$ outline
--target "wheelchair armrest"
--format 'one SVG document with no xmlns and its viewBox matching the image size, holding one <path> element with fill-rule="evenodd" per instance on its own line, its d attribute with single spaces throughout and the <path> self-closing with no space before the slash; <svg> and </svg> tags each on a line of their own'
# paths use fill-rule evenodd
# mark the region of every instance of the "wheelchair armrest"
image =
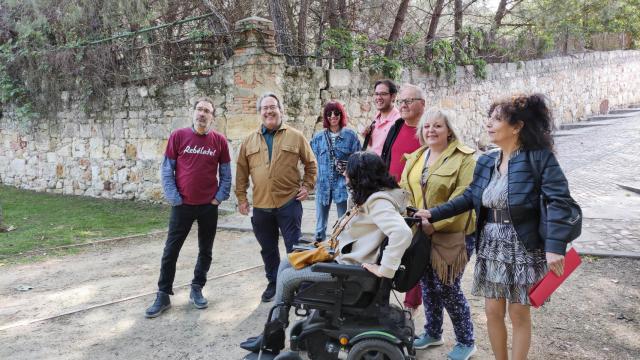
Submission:
<svg viewBox="0 0 640 360">
<path fill-rule="evenodd" d="M 317 263 L 312 265 L 311 269 L 313 272 L 330 273 L 328 274 L 351 276 L 372 277 L 376 276 L 360 266 L 354 265 L 349 265 L 333 263 Z"/>
</svg>

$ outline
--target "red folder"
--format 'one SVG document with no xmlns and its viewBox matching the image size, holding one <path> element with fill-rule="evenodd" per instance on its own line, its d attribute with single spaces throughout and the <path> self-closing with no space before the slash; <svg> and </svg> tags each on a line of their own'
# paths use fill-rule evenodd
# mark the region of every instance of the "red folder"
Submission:
<svg viewBox="0 0 640 360">
<path fill-rule="evenodd" d="M 580 264 L 581 260 L 578 254 L 574 248 L 572 248 L 566 253 L 565 258 L 564 271 L 562 276 L 558 276 L 550 270 L 539 282 L 532 286 L 529 292 L 529 298 L 531 303 L 535 308 L 539 308 L 546 300 L 563 282 Z"/>
</svg>

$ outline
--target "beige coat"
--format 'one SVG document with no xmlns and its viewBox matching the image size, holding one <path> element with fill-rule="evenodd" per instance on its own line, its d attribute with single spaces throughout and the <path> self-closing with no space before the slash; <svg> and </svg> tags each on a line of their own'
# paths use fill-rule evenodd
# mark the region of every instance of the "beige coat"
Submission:
<svg viewBox="0 0 640 360">
<path fill-rule="evenodd" d="M 351 219 L 343 231 L 338 237 L 340 253 L 336 259 L 338 263 L 357 265 L 365 263 L 376 263 L 380 247 L 386 236 L 390 238 L 381 260 L 380 271 L 384 277 L 392 278 L 399 266 L 402 256 L 412 241 L 412 232 L 410 228 L 405 222 L 402 215 L 406 210 L 408 198 L 407 192 L 401 189 L 393 189 L 373 193 L 361 207 L 359 213 Z"/>
</svg>

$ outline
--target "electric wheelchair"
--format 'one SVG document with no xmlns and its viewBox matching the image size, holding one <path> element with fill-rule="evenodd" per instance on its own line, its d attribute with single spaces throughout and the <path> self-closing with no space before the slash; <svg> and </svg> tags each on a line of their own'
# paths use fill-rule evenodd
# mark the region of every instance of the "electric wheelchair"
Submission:
<svg viewBox="0 0 640 360">
<path fill-rule="evenodd" d="M 311 360 L 352 360 L 369 359 L 406 360 L 415 359 L 414 338 L 414 324 L 409 311 L 389 302 L 390 295 L 393 287 L 392 279 L 380 278 L 359 266 L 333 263 L 317 263 L 311 266 L 312 271 L 331 274 L 335 281 L 328 282 L 303 282 L 295 294 L 290 306 L 294 308 L 297 316 L 305 318 L 291 325 L 290 336 L 290 351 L 279 353 L 285 340 L 281 324 L 274 324 L 274 320 L 265 325 L 263 341 L 259 351 L 248 354 L 242 360 L 271 360 L 302 359 L 299 353 L 305 351 Z M 404 218 L 409 225 L 420 223 L 418 218 Z M 273 311 L 284 304 L 276 304 L 271 310 L 268 318 L 271 319 Z M 378 264 L 387 241 L 384 241 L 378 259 Z"/>
</svg>

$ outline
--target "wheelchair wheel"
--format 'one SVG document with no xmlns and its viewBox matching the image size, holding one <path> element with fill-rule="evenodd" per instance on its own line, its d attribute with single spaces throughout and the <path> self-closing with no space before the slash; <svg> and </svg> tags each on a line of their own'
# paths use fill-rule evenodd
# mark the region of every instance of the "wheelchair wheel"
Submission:
<svg viewBox="0 0 640 360">
<path fill-rule="evenodd" d="M 347 360 L 403 360 L 404 356 L 400 348 L 397 346 L 387 341 L 378 339 L 370 339 L 366 340 L 363 340 L 355 344 L 351 349 L 348 354 Z"/>
</svg>

